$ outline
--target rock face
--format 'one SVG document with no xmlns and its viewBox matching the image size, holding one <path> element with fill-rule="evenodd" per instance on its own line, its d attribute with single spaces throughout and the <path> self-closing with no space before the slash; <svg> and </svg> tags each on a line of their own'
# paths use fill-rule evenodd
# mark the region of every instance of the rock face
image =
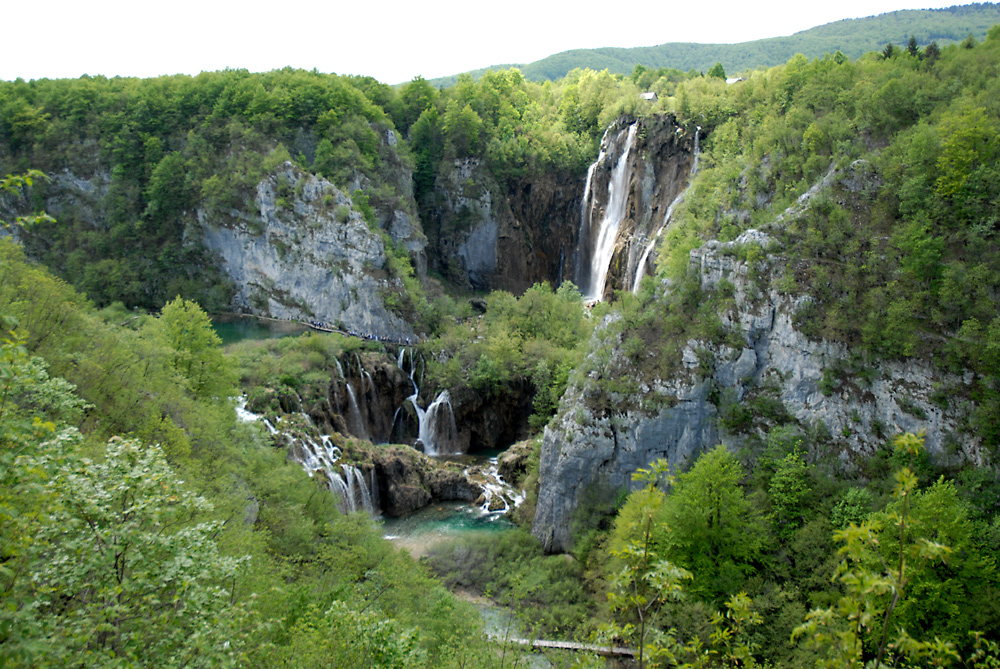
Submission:
<svg viewBox="0 0 1000 669">
<path fill-rule="evenodd" d="M 535 283 L 546 281 L 555 286 L 565 277 L 572 277 L 572 257 L 578 229 L 578 207 L 583 184 L 580 178 L 571 174 L 541 174 L 517 181 L 502 189 L 478 159 L 469 158 L 446 165 L 436 179 L 433 204 L 423 224 L 429 240 L 429 249 L 434 267 L 451 280 L 478 290 L 503 289 L 519 294 Z"/>
<path fill-rule="evenodd" d="M 379 488 L 378 494 L 382 510 L 388 516 L 402 516 L 437 501 L 475 501 L 482 493 L 482 488 L 470 482 L 458 468 L 439 463 L 405 446 L 386 446 L 372 450 L 372 463 Z"/>
<path fill-rule="evenodd" d="M 731 243 L 709 242 L 689 255 L 704 290 L 715 290 L 725 279 L 733 291 L 733 307 L 722 316 L 724 329 L 739 335 L 740 347 L 690 339 L 681 352 L 680 372 L 640 380 L 638 394 L 612 397 L 610 409 L 595 410 L 593 400 L 598 372 L 569 386 L 556 420 L 545 430 L 540 461 L 540 487 L 533 530 L 550 552 L 568 550 L 573 542 L 569 530 L 571 516 L 590 487 L 631 488 L 631 473 L 658 458 L 666 458 L 674 469 L 687 467 L 701 452 L 721 441 L 735 446 L 742 438 L 726 430 L 720 409 L 766 400 L 780 419 L 815 435 L 825 453 L 834 453 L 847 468 L 856 456 L 870 454 L 895 433 L 926 431 L 925 446 L 940 459 L 983 460 L 976 439 L 952 439 L 962 422 L 961 407 L 941 402 L 940 388 L 959 391 L 973 379 L 943 373 L 923 361 L 865 361 L 862 355 L 841 344 L 807 339 L 794 325 L 797 312 L 810 302 L 808 297 L 782 294 L 767 277 L 781 273 L 786 265 L 775 242 L 764 232 L 750 230 Z M 759 254 L 742 254 L 766 260 L 742 261 L 738 250 L 752 246 L 762 249 Z M 807 198 L 785 214 L 794 215 L 809 203 Z M 623 355 L 619 341 L 610 360 Z"/>
<path fill-rule="evenodd" d="M 386 308 L 384 294 L 402 290 L 401 283 L 386 273 L 386 251 L 380 237 L 369 229 L 349 198 L 328 182 L 303 172 L 289 162 L 258 185 L 253 211 L 236 211 L 224 226 L 215 223 L 204 209 L 198 212 L 205 246 L 221 256 L 224 269 L 238 287 L 234 305 L 238 310 L 278 318 L 322 321 L 342 328 L 368 332 L 397 339 L 413 336 L 411 326 Z"/>
</svg>

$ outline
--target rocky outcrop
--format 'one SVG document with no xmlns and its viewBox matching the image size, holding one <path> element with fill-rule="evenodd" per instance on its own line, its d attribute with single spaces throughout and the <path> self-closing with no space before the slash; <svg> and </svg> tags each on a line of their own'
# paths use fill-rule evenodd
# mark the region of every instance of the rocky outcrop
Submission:
<svg viewBox="0 0 1000 669">
<path fill-rule="evenodd" d="M 378 497 L 383 513 L 390 516 L 402 516 L 435 502 L 444 501 L 459 501 L 472 502 L 482 494 L 482 488 L 469 481 L 464 475 L 460 467 L 451 463 L 436 461 L 408 447 L 402 446 L 382 446 L 371 450 L 371 461 L 378 487 Z"/>
<path fill-rule="evenodd" d="M 222 258 L 223 266 L 238 288 L 233 304 L 238 310 L 278 318 L 322 321 L 340 327 L 399 339 L 413 335 L 411 326 L 386 308 L 384 295 L 404 290 L 401 283 L 386 272 L 386 250 L 379 235 L 370 230 L 348 197 L 329 183 L 286 163 L 258 185 L 253 210 L 233 211 L 224 223 L 215 219 L 205 210 L 199 210 L 198 219 L 203 227 L 203 243 Z"/>
<path fill-rule="evenodd" d="M 571 278 L 573 257 L 578 229 L 579 203 L 583 184 L 579 176 L 567 173 L 555 174 L 540 174 L 514 181 L 506 188 L 501 187 L 478 159 L 469 158 L 445 164 L 436 180 L 432 206 L 428 210 L 424 223 L 435 268 L 454 282 L 478 290 L 503 289 L 519 294 L 535 283 L 545 282 L 558 286 L 564 276 Z"/>
<path fill-rule="evenodd" d="M 604 397 L 596 386 L 603 369 L 592 365 L 591 375 L 570 385 L 556 419 L 545 431 L 540 458 L 540 485 L 533 530 L 549 551 L 567 550 L 573 542 L 568 529 L 574 511 L 590 487 L 632 488 L 631 473 L 658 458 L 665 458 L 674 469 L 687 467 L 702 451 L 721 441 L 734 446 L 744 440 L 739 431 L 756 429 L 720 419 L 733 408 L 749 408 L 747 415 L 761 414 L 767 422 L 788 424 L 813 436 L 805 442 L 813 459 L 832 454 L 848 469 L 856 457 L 871 454 L 895 433 L 924 431 L 927 449 L 940 460 L 982 461 L 977 440 L 966 435 L 956 440 L 964 416 L 958 402 L 941 402 L 941 388 L 960 394 L 973 382 L 971 374 L 961 376 L 944 373 L 923 360 L 870 360 L 843 344 L 809 339 L 794 326 L 798 311 L 807 306 L 811 298 L 781 293 L 772 279 L 783 273 L 786 263 L 776 242 L 763 231 L 749 230 L 732 243 L 711 242 L 691 252 L 690 263 L 706 292 L 724 288 L 733 293 L 731 308 L 722 315 L 723 327 L 738 336 L 741 345 L 691 339 L 681 349 L 679 364 L 667 374 L 652 373 L 638 380 L 637 391 Z M 616 342 L 606 369 L 625 369 L 621 341 Z M 799 210 L 808 205 L 808 198 L 795 204 Z M 670 287 L 664 284 L 658 290 L 661 297 Z"/>
<path fill-rule="evenodd" d="M 500 476 L 509 484 L 515 486 L 520 486 L 528 472 L 530 458 L 535 449 L 535 440 L 516 442 L 498 457 L 497 469 Z"/>
</svg>

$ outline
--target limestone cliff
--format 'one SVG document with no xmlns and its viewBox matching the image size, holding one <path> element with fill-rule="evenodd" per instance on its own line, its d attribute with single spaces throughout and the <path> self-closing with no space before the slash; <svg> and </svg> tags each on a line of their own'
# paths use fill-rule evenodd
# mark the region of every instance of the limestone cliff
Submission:
<svg viewBox="0 0 1000 669">
<path fill-rule="evenodd" d="M 973 383 L 972 375 L 951 375 L 923 360 L 876 360 L 841 343 L 808 339 L 795 325 L 811 298 L 781 291 L 778 281 L 789 264 L 779 244 L 764 231 L 750 230 L 731 243 L 710 242 L 690 253 L 690 268 L 705 296 L 723 291 L 731 296 L 720 316 L 726 336 L 712 341 L 693 338 L 681 343 L 670 365 L 638 366 L 631 362 L 620 330 L 609 343 L 604 338 L 620 316 L 610 316 L 596 334 L 588 362 L 589 374 L 575 379 L 565 394 L 557 417 L 545 431 L 540 460 L 540 486 L 533 531 L 550 551 L 567 550 L 573 542 L 569 529 L 573 513 L 591 487 L 631 488 L 631 473 L 658 458 L 666 458 L 674 468 L 685 468 L 704 450 L 721 441 L 734 446 L 779 424 L 801 431 L 811 459 L 835 457 L 842 467 L 851 468 L 857 457 L 872 453 L 894 433 L 926 431 L 926 448 L 940 461 L 983 461 L 976 436 L 960 433 L 964 419 L 962 403 L 942 401 L 942 389 L 959 396 Z M 855 165 L 839 178 L 848 189 L 862 167 Z M 815 189 L 783 215 L 798 216 Z M 664 300 L 673 287 L 664 281 L 652 300 Z M 640 360 L 655 357 L 659 352 L 637 350 Z M 816 190 L 828 186 L 834 178 L 832 171 Z"/>
<path fill-rule="evenodd" d="M 427 209 L 424 225 L 428 238 L 432 266 L 452 281 L 477 290 L 502 289 L 519 294 L 535 283 L 546 281 L 557 286 L 564 277 L 571 278 L 578 223 L 579 200 L 583 184 L 579 177 L 568 173 L 540 174 L 514 182 L 502 188 L 478 159 L 470 158 L 444 164 L 436 180 L 432 206 Z"/>
<path fill-rule="evenodd" d="M 233 303 L 239 310 L 271 317 L 323 321 L 343 328 L 363 331 L 398 339 L 414 335 L 411 326 L 386 308 L 384 295 L 402 290 L 402 284 L 386 272 L 386 250 L 380 236 L 370 230 L 350 198 L 329 183 L 286 163 L 259 184 L 251 207 L 233 212 L 222 221 L 214 218 L 207 210 L 199 210 L 198 219 L 203 227 L 203 244 L 222 258 L 223 267 L 238 289 Z"/>
</svg>

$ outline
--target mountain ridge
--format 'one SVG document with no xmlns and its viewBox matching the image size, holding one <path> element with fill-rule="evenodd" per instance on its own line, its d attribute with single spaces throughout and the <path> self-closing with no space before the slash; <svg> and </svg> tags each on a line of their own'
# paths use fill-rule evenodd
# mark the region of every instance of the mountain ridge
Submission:
<svg viewBox="0 0 1000 669">
<path fill-rule="evenodd" d="M 654 68 L 668 67 L 685 71 L 692 69 L 705 72 L 719 61 L 728 73 L 783 64 L 798 52 L 812 58 L 839 51 L 853 59 L 871 51 L 879 51 L 888 43 L 904 45 L 912 34 L 920 47 L 935 41 L 941 46 L 961 41 L 971 35 L 981 42 L 990 26 L 1000 22 L 1000 3 L 974 3 L 944 8 L 901 10 L 860 18 L 839 20 L 787 35 L 745 42 L 708 44 L 689 42 L 674 42 L 642 47 L 607 47 L 567 50 L 527 64 L 498 64 L 464 73 L 477 79 L 486 72 L 518 67 L 526 78 L 533 81 L 556 80 L 576 68 L 607 69 L 613 74 L 630 74 L 636 65 Z M 461 74 L 427 80 L 437 88 L 454 85 Z"/>
</svg>

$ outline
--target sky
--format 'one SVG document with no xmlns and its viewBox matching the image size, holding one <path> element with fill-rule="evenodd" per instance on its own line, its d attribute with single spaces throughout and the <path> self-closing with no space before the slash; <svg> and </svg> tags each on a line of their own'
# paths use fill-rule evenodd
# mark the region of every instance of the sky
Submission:
<svg viewBox="0 0 1000 669">
<path fill-rule="evenodd" d="M 343 74 L 368 75 L 391 85 L 421 76 L 430 79 L 499 64 L 531 62 L 570 48 L 653 46 L 669 42 L 732 43 L 782 36 L 841 19 L 864 17 L 897 10 L 951 6 L 958 1 L 914 4 L 901 0 L 841 0 L 837 2 L 784 1 L 767 3 L 736 0 L 595 2 L 591 0 L 506 0 L 500 3 L 469 0 L 353 0 L 240 1 L 184 0 L 157 2 L 146 0 L 50 0 L 9 3 L 0 16 L 5 28 L 0 43 L 0 79 L 74 78 L 84 75 L 155 77 L 160 75 L 242 68 L 257 72 L 289 66 Z"/>
</svg>

